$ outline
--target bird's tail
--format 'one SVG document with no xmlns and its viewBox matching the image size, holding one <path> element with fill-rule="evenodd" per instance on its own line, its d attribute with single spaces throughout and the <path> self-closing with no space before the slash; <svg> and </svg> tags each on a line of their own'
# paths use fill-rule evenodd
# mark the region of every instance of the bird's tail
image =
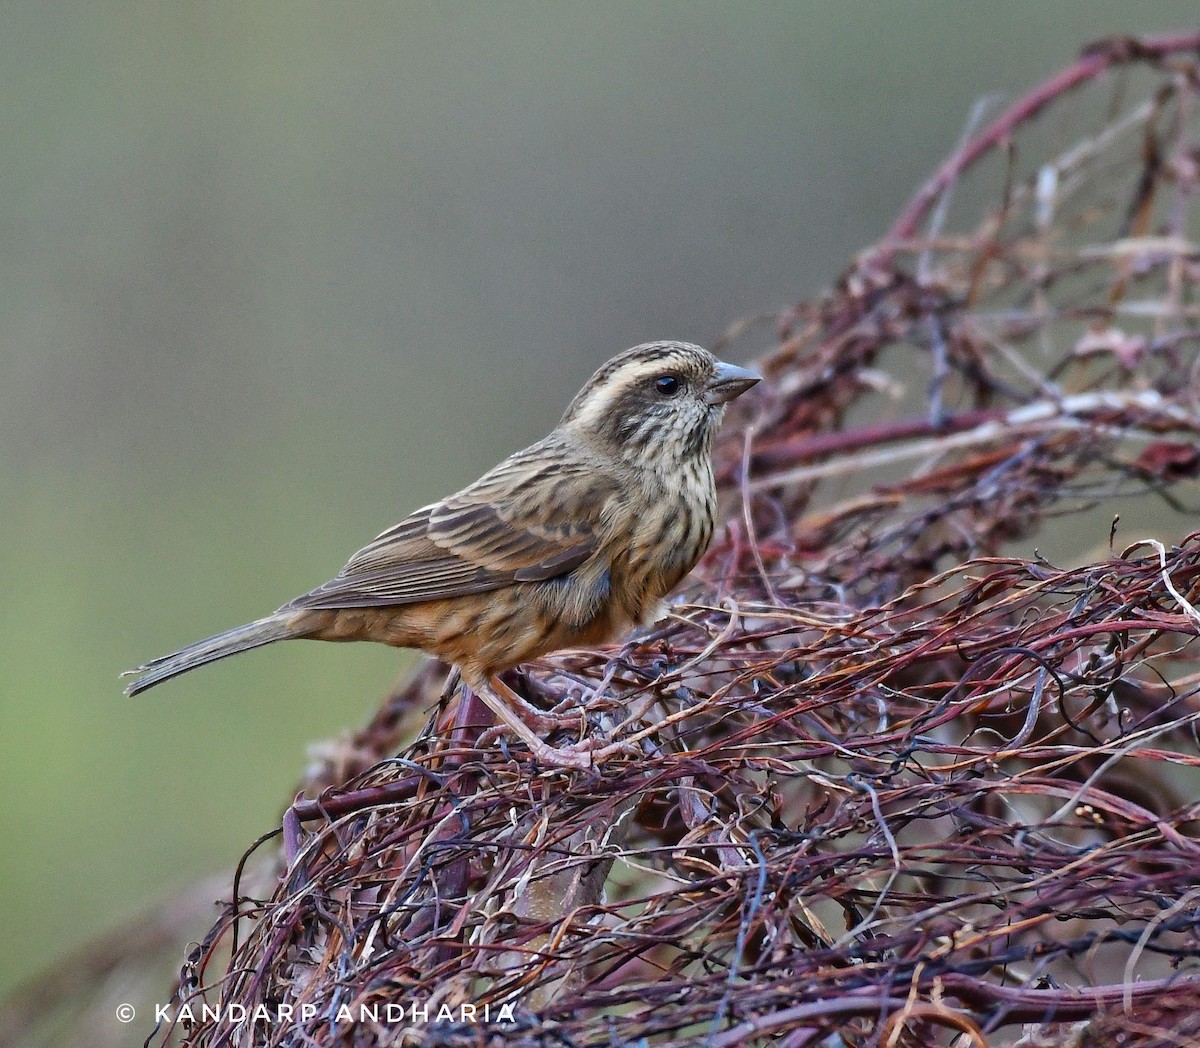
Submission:
<svg viewBox="0 0 1200 1048">
<path fill-rule="evenodd" d="M 269 644 L 279 640 L 294 638 L 303 634 L 288 622 L 290 618 L 278 613 L 195 643 L 170 655 L 155 659 L 133 670 L 125 671 L 122 676 L 140 675 L 124 689 L 126 694 L 132 696 L 178 675 L 222 658 Z"/>
</svg>

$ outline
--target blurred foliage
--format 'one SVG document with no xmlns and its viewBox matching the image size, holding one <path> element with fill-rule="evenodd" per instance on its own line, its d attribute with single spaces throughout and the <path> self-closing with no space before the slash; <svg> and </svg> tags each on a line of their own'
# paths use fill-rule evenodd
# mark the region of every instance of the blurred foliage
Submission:
<svg viewBox="0 0 1200 1048">
<path fill-rule="evenodd" d="M 1045 5 L 641 5 L 629 1 L 599 6 L 44 4 L 7 9 L 0 131 L 6 144 L 0 291 L 0 492 L 4 513 L 0 744 L 0 887 L 8 922 L 0 957 L 0 991 L 147 900 L 230 862 L 273 819 L 304 761 L 305 744 L 359 724 L 406 661 L 383 648 L 292 645 L 207 670 L 143 701 L 123 700 L 116 674 L 143 659 L 261 613 L 331 574 L 351 551 L 406 511 L 459 484 L 549 427 L 590 368 L 619 348 L 656 336 L 712 341 L 737 317 L 778 307 L 827 284 L 860 247 L 876 239 L 985 93 L 1018 91 L 1098 36 L 1187 25 L 1195 5 L 1163 1 L 1135 13 L 1118 1 Z M 328 709 L 329 692 L 362 695 L 359 708 Z"/>
</svg>

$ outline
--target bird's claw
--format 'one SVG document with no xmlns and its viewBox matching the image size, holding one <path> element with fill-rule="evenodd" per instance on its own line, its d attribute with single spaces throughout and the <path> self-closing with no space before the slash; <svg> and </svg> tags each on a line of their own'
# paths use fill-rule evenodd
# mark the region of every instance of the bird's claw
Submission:
<svg viewBox="0 0 1200 1048">
<path fill-rule="evenodd" d="M 539 711 L 531 707 L 516 708 L 517 714 L 526 725 L 543 735 L 548 735 L 559 730 L 579 730 L 584 726 L 585 720 L 581 711 L 577 709 L 573 714 L 565 713 L 560 713 L 558 707 L 548 712 Z"/>
<path fill-rule="evenodd" d="M 625 742 L 603 742 L 599 740 L 581 738 L 578 742 L 558 747 L 546 742 L 542 735 L 564 727 L 572 728 L 582 735 L 587 722 L 581 712 L 569 717 L 547 714 L 533 707 L 498 678 L 478 682 L 471 687 L 475 694 L 494 712 L 501 723 L 481 734 L 477 744 L 484 745 L 506 729 L 526 744 L 533 759 L 544 766 L 587 770 L 594 767 L 620 752 L 631 752 L 632 744 Z M 632 752 L 641 752 L 635 746 Z"/>
<path fill-rule="evenodd" d="M 556 758 L 560 755 L 569 756 L 570 763 L 566 766 L 577 767 L 594 767 L 617 755 L 640 755 L 641 749 L 637 744 L 626 740 L 611 741 L 607 742 L 597 738 L 588 738 L 567 746 L 558 748 L 550 747 Z M 576 763 L 576 759 L 582 759 L 581 763 Z"/>
<path fill-rule="evenodd" d="M 514 708 L 521 722 L 538 735 L 547 736 L 562 730 L 572 730 L 580 735 L 585 725 L 583 718 L 577 714 L 573 716 L 559 715 L 536 711 L 531 707 L 524 709 Z M 497 724 L 480 733 L 477 744 L 482 747 L 492 744 L 505 732 L 505 725 Z"/>
<path fill-rule="evenodd" d="M 542 741 L 537 747 L 530 746 L 531 754 L 539 763 L 549 766 L 582 769 L 591 768 L 618 754 L 633 755 L 640 754 L 641 750 L 636 743 L 624 741 L 611 742 L 598 738 L 586 738 L 577 742 L 556 746 Z M 481 748 L 487 747 L 506 734 L 504 726 L 495 725 L 479 735 L 476 745 Z"/>
</svg>

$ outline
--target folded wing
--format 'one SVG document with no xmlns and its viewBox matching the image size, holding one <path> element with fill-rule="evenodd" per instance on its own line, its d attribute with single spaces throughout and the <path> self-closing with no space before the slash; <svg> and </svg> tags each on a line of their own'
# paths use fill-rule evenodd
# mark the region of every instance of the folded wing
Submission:
<svg viewBox="0 0 1200 1048">
<path fill-rule="evenodd" d="M 327 609 L 400 605 L 490 591 L 516 583 L 542 581 L 569 574 L 599 552 L 621 508 L 616 484 L 591 465 L 537 446 L 510 458 L 460 493 L 415 512 L 357 552 L 335 578 L 291 602 L 287 608 Z"/>
</svg>

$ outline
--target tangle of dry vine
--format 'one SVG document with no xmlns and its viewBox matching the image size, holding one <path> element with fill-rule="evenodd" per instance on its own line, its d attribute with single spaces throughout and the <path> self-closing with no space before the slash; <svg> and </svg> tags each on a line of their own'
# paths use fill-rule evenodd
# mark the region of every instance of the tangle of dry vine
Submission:
<svg viewBox="0 0 1200 1048">
<path fill-rule="evenodd" d="M 718 456 L 729 522 L 667 622 L 617 651 L 567 653 L 528 669 L 515 684 L 548 704 L 576 702 L 582 731 L 629 737 L 638 751 L 583 774 L 541 769 L 501 739 L 481 739 L 447 693 L 416 742 L 405 743 L 399 714 L 439 695 L 438 667 L 415 679 L 355 741 L 356 773 L 319 768 L 287 818 L 277 880 L 259 897 L 237 899 L 190 960 L 162 1044 L 661 1044 L 914 1045 L 1183 1044 L 1200 1037 L 1200 841 L 1198 837 L 1200 536 L 1137 543 L 1071 568 L 1004 554 L 1047 519 L 1152 491 L 1181 509 L 1200 466 L 1200 257 L 1197 38 L 1103 44 L 964 145 L 876 250 L 866 253 L 825 300 L 780 318 L 780 346 L 762 361 L 768 379 L 726 435 Z M 861 421 L 899 387 L 927 396 L 890 421 Z M 1072 141 L 1051 143 L 1035 116 L 1053 106 L 1081 129 Z M 1080 545 L 1105 548 L 1105 527 Z"/>
</svg>

